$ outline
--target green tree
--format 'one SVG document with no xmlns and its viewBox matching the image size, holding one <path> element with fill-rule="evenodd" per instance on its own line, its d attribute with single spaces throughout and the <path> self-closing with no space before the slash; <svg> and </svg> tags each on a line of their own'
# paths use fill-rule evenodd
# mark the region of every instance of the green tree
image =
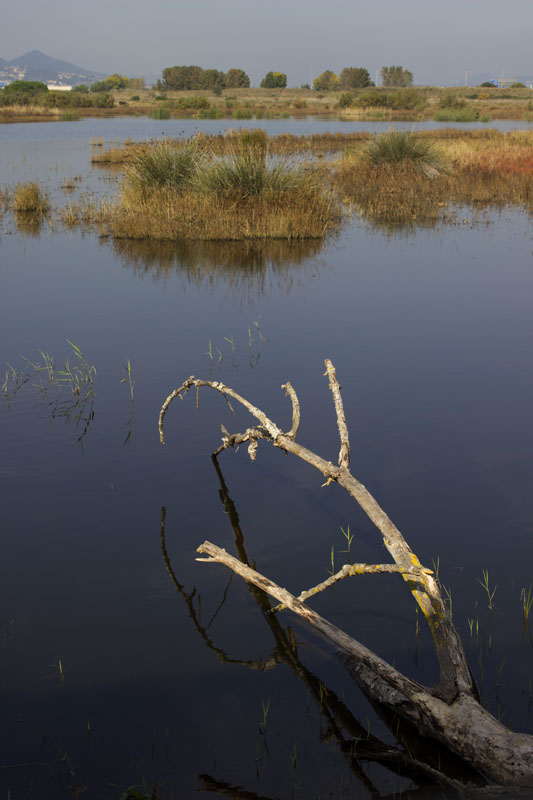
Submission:
<svg viewBox="0 0 533 800">
<path fill-rule="evenodd" d="M 339 76 L 339 88 L 343 90 L 348 90 L 358 88 L 364 88 L 374 86 L 374 84 L 370 77 L 369 71 L 365 68 L 359 67 L 345 67 L 341 72 Z"/>
<path fill-rule="evenodd" d="M 287 84 L 287 77 L 285 73 L 279 72 L 273 72 L 271 71 L 266 74 L 265 78 L 261 81 L 260 88 L 286 88 Z"/>
<path fill-rule="evenodd" d="M 200 66 L 176 66 L 163 69 L 162 75 L 163 79 L 163 87 L 167 89 L 178 90 L 197 90 L 203 88 L 202 83 L 202 75 L 204 71 Z"/>
<path fill-rule="evenodd" d="M 330 70 L 326 70 L 317 77 L 313 82 L 313 89 L 316 91 L 331 91 L 337 89 L 339 85 L 339 79 L 335 73 Z"/>
<path fill-rule="evenodd" d="M 232 68 L 225 74 L 225 82 L 226 88 L 250 88 L 250 80 L 248 75 L 241 69 Z"/>
<path fill-rule="evenodd" d="M 223 72 L 215 69 L 206 69 L 202 71 L 200 88 L 211 90 L 217 89 L 221 90 L 225 88 L 225 76 Z M 194 89 L 198 87 L 190 87 Z"/>
<path fill-rule="evenodd" d="M 129 79 L 125 76 L 121 75 L 117 73 L 114 73 L 106 78 L 103 82 L 108 90 L 115 90 L 125 88 L 129 85 Z"/>
<path fill-rule="evenodd" d="M 412 85 L 413 81 L 413 74 L 408 70 L 403 68 L 402 66 L 396 65 L 397 66 L 382 67 L 381 72 L 382 82 L 384 87 L 407 87 Z"/>
<path fill-rule="evenodd" d="M 28 105 L 47 95 L 49 91 L 47 85 L 38 81 L 27 81 L 22 80 L 15 81 L 5 87 L 0 94 L 2 105 L 18 104 Z"/>
</svg>

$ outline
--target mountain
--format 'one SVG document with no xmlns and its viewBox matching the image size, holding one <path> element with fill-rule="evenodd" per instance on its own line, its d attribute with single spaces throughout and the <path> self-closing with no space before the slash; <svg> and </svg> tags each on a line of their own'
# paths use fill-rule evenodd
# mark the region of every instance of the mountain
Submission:
<svg viewBox="0 0 533 800">
<path fill-rule="evenodd" d="M 7 60 L 0 58 L 0 81 L 29 80 L 74 85 L 82 83 L 91 83 L 96 80 L 104 79 L 105 75 L 78 66 L 65 61 L 53 58 L 37 50 L 33 50 L 28 53 L 12 60 Z"/>
</svg>

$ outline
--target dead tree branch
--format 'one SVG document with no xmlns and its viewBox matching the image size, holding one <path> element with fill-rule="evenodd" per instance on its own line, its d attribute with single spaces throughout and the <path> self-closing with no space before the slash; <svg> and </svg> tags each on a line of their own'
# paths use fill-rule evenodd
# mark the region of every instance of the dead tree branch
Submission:
<svg viewBox="0 0 533 800">
<path fill-rule="evenodd" d="M 421 733 L 443 743 L 470 765 L 496 783 L 506 787 L 533 787 L 533 737 L 511 732 L 478 704 L 477 694 L 460 639 L 454 627 L 433 574 L 422 566 L 400 532 L 364 485 L 353 476 L 348 468 L 350 447 L 340 390 L 333 365 L 327 359 L 326 370 L 334 402 L 341 444 L 338 467 L 294 441 L 299 419 L 299 403 L 292 387 L 288 389 L 293 409 L 293 424 L 286 434 L 258 408 L 221 382 L 199 380 L 191 376 L 164 401 L 159 418 L 159 433 L 164 444 L 163 426 L 166 411 L 174 398 L 185 394 L 192 388 L 208 387 L 238 402 L 253 415 L 259 424 L 241 434 L 224 434 L 221 447 L 216 452 L 248 440 L 250 456 L 255 457 L 258 439 L 263 439 L 311 464 L 325 476 L 327 484 L 335 481 L 355 499 L 381 533 L 384 545 L 394 561 L 395 571 L 401 575 L 426 618 L 438 657 L 440 674 L 438 685 L 429 690 L 403 675 L 375 654 L 325 620 L 292 595 L 214 545 L 205 542 L 198 550 L 211 556 L 207 560 L 223 563 L 246 580 L 262 589 L 309 623 L 343 652 L 347 668 L 369 697 L 389 708 L 400 717 L 414 724 Z"/>
</svg>

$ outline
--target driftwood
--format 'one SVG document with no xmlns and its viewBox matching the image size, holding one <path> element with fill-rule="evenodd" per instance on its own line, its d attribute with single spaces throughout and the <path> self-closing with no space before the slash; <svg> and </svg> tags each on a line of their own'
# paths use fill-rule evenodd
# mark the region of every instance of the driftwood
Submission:
<svg viewBox="0 0 533 800">
<path fill-rule="evenodd" d="M 231 399 L 241 404 L 255 417 L 259 424 L 240 433 L 230 434 L 223 428 L 222 444 L 215 453 L 245 442 L 252 460 L 256 455 L 258 440 L 263 439 L 311 464 L 325 476 L 325 486 L 336 481 L 356 500 L 381 533 L 384 544 L 394 562 L 389 565 L 349 565 L 334 576 L 337 580 L 366 572 L 398 572 L 406 583 L 427 621 L 439 663 L 439 682 L 430 689 L 405 676 L 374 653 L 311 610 L 303 601 L 324 588 L 328 581 L 304 592 L 297 598 L 213 544 L 205 542 L 197 550 L 208 556 L 204 561 L 222 563 L 308 622 L 341 652 L 346 667 L 368 697 L 414 726 L 423 735 L 443 744 L 473 769 L 495 784 L 482 790 L 487 796 L 530 796 L 533 789 L 533 736 L 511 732 L 480 705 L 476 688 L 468 666 L 462 644 L 453 624 L 432 571 L 423 567 L 401 534 L 374 498 L 349 470 L 350 447 L 339 384 L 332 363 L 326 359 L 326 371 L 335 406 L 341 445 L 337 466 L 295 442 L 301 412 L 298 399 L 290 383 L 284 386 L 291 400 L 293 412 L 292 428 L 286 434 L 258 408 L 220 382 L 199 380 L 191 376 L 164 401 L 159 418 L 160 439 L 164 445 L 163 425 L 166 412 L 173 399 L 184 395 L 192 388 L 208 387 L 221 393 L 229 403 Z"/>
</svg>

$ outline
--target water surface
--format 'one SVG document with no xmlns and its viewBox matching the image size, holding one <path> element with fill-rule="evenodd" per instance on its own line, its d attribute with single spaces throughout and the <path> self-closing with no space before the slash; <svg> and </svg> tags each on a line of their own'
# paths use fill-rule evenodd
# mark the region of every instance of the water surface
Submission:
<svg viewBox="0 0 533 800">
<path fill-rule="evenodd" d="M 507 210 L 473 226 L 460 213 L 454 226 L 389 236 L 355 220 L 327 244 L 149 246 L 42 228 L 40 235 L 24 235 L 7 219 L 1 241 L 1 314 L 0 363 L 23 366 L 18 354 L 39 359 L 39 348 L 63 363 L 73 341 L 96 368 L 94 417 L 80 443 L 81 428 L 52 413 L 30 381 L 0 411 L 2 446 L 1 632 L 1 792 L 12 797 L 67 798 L 87 786 L 87 797 L 118 798 L 128 786 L 159 783 L 161 797 L 192 797 L 213 778 L 269 798 L 370 797 L 370 783 L 383 797 L 410 785 L 377 765 L 365 766 L 365 778 L 349 770 L 320 706 L 320 691 L 335 692 L 366 730 L 392 740 L 385 726 L 343 670 L 334 653 L 292 618 L 279 618 L 294 629 L 301 669 L 283 659 L 272 669 L 257 669 L 288 636 L 270 625 L 246 585 L 219 566 L 196 563 L 194 550 L 205 538 L 236 552 L 228 501 L 209 456 L 220 440 L 219 423 L 238 431 L 251 423 L 246 413 L 232 416 L 221 397 L 204 395 L 198 412 L 192 395 L 171 405 L 166 422 L 167 446 L 158 443 L 157 418 L 163 398 L 192 373 L 225 381 L 266 411 L 279 425 L 290 427 L 290 409 L 280 385 L 290 379 L 303 404 L 299 441 L 331 459 L 338 455 L 337 431 L 322 360 L 330 356 L 338 369 L 351 436 L 353 473 L 375 494 L 426 566 L 436 565 L 453 602 L 453 616 L 488 708 L 518 730 L 531 732 L 532 649 L 523 631 L 521 589 L 532 582 L 533 377 L 532 248 L 529 218 Z M 322 487 L 319 473 L 263 444 L 253 465 L 243 449 L 220 456 L 223 480 L 238 513 L 247 554 L 260 571 L 295 593 L 322 580 L 345 560 L 380 562 L 387 556 L 374 529 L 337 486 Z M 390 576 L 358 578 L 316 598 L 313 607 L 422 683 L 435 679 L 435 662 L 425 632 L 417 642 L 415 610 L 404 585 Z M 73 171 L 89 175 L 90 139 L 103 123 L 94 119 L 75 123 L 0 127 L 17 160 L 2 163 L 2 181 L 47 171 L 52 188 Z M 169 122 L 106 119 L 106 140 L 170 134 Z M 484 569 L 496 591 L 492 613 L 480 581 Z M 123 366 L 129 358 L 135 382 L 133 408 Z M 349 556 L 341 527 L 355 534 Z M 10 137 L 16 127 L 26 132 L 17 145 Z M 281 121 L 260 121 L 269 132 Z"/>
</svg>

